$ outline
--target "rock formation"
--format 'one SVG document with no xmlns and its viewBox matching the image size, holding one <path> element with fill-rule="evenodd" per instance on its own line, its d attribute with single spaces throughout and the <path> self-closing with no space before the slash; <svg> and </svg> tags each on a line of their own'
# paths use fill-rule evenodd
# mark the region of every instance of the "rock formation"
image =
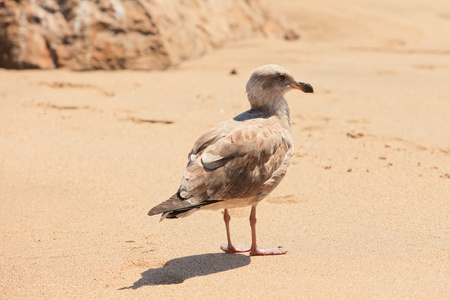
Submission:
<svg viewBox="0 0 450 300">
<path fill-rule="evenodd" d="M 164 69 L 183 60 L 199 56 L 211 50 L 227 43 L 250 37 L 273 37 L 289 39 L 295 39 L 299 36 L 295 27 L 283 19 L 276 18 L 257 0 L 129 0 L 33 0 L 23 1 L 5 0 L 0 2 L 0 67 L 17 69 L 32 68 L 50 69 L 55 68 L 69 68 L 74 70 L 113 69 Z"/>
</svg>

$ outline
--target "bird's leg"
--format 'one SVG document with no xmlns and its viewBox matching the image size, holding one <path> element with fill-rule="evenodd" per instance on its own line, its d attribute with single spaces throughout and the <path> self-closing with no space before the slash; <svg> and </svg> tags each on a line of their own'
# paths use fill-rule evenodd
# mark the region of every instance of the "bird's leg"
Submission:
<svg viewBox="0 0 450 300">
<path fill-rule="evenodd" d="M 250 219 L 249 217 L 252 234 L 252 245 L 250 249 L 250 255 L 254 256 L 257 255 L 281 255 L 287 253 L 287 251 L 285 251 L 281 250 L 281 247 L 275 248 L 259 248 L 257 247 L 256 238 L 256 205 L 254 205 L 251 210 Z"/>
<path fill-rule="evenodd" d="M 250 251 L 250 248 L 246 245 L 245 244 L 241 245 L 232 245 L 231 240 L 229 227 L 229 223 L 231 218 L 229 214 L 227 209 L 224 209 L 224 219 L 227 235 L 227 237 L 228 245 L 222 244 L 220 248 L 225 252 L 229 253 L 246 252 Z"/>
</svg>

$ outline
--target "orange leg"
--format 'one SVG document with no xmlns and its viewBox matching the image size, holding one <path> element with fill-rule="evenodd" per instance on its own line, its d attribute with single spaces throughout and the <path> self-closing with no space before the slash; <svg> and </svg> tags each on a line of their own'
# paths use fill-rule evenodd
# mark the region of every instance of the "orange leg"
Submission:
<svg viewBox="0 0 450 300">
<path fill-rule="evenodd" d="M 225 252 L 230 253 L 246 252 L 250 251 L 250 248 L 244 244 L 242 245 L 232 245 L 231 240 L 229 225 L 230 220 L 231 218 L 229 214 L 227 209 L 225 209 L 224 212 L 224 220 L 226 229 L 228 245 L 222 244 L 220 248 Z"/>
<path fill-rule="evenodd" d="M 264 255 L 280 255 L 285 254 L 288 252 L 286 251 L 281 250 L 281 247 L 277 248 L 259 248 L 257 247 L 256 236 L 256 221 L 257 223 L 256 214 L 256 205 L 254 205 L 251 210 L 250 219 L 250 223 L 252 234 L 252 245 L 250 249 L 250 255 L 254 256 L 259 255 L 259 256 Z"/>
</svg>

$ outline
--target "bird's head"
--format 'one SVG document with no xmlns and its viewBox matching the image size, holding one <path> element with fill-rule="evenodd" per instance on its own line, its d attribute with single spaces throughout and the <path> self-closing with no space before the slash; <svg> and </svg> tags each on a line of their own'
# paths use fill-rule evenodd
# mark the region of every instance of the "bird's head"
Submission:
<svg viewBox="0 0 450 300">
<path fill-rule="evenodd" d="M 278 101 L 284 98 L 285 93 L 293 89 L 297 89 L 307 93 L 313 93 L 313 87 L 308 83 L 295 80 L 289 71 L 280 66 L 273 64 L 258 67 L 251 75 L 247 83 L 246 89 L 249 101 L 253 109 L 271 110 L 269 108 L 276 106 Z"/>
</svg>

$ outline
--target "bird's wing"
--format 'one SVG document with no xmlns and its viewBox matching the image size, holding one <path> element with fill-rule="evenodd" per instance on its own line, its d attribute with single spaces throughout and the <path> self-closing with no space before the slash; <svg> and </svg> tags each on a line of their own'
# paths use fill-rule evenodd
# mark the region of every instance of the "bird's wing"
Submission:
<svg viewBox="0 0 450 300">
<path fill-rule="evenodd" d="M 283 163 L 292 156 L 292 141 L 288 132 L 276 124 L 272 124 L 266 119 L 256 119 L 241 122 L 233 127 L 225 123 L 208 131 L 197 140 L 191 153 L 178 193 L 184 199 L 190 203 L 196 205 L 205 201 L 235 199 L 256 197 L 263 187 L 265 182 L 270 180 Z"/>
</svg>

